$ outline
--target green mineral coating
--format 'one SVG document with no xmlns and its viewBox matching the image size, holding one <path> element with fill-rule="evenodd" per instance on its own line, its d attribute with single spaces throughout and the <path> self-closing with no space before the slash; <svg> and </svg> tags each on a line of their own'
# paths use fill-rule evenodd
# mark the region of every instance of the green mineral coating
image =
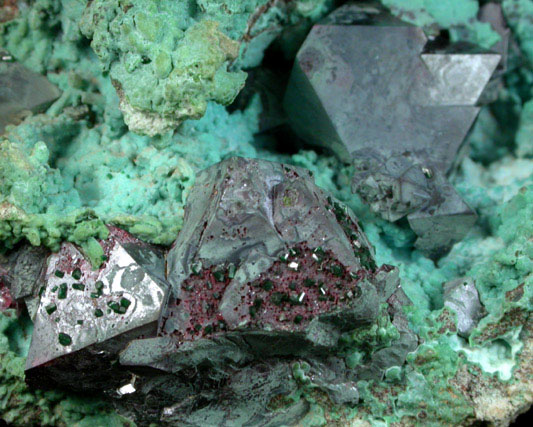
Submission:
<svg viewBox="0 0 533 427">
<path fill-rule="evenodd" d="M 513 30 L 513 34 L 519 42 L 520 49 L 529 61 L 531 66 L 533 63 L 533 30 L 531 25 L 531 21 L 533 18 L 533 3 L 528 0 L 503 0 L 502 5 L 505 16 L 509 24 Z"/>
<path fill-rule="evenodd" d="M 131 305 L 131 301 L 129 299 L 125 298 L 121 298 L 120 303 L 120 305 L 126 309 Z"/>
<path fill-rule="evenodd" d="M 68 290 L 67 285 L 66 283 L 62 283 L 59 287 L 58 295 L 58 299 L 65 299 L 67 296 L 67 292 Z"/>
<path fill-rule="evenodd" d="M 332 273 L 334 275 L 338 277 L 342 277 L 344 273 L 344 270 L 342 266 L 335 264 L 334 264 L 330 266 L 330 270 Z"/>
<path fill-rule="evenodd" d="M 234 264 L 230 264 L 228 268 L 228 277 L 229 279 L 233 279 L 235 277 L 236 269 L 235 265 Z"/>
<path fill-rule="evenodd" d="M 282 305 L 284 301 L 285 302 L 288 301 L 288 297 L 286 294 L 279 292 L 275 292 L 271 295 L 270 300 L 270 302 L 275 305 L 278 306 Z"/>
<path fill-rule="evenodd" d="M 305 278 L 303 284 L 306 287 L 314 287 L 315 285 L 315 280 L 314 280 L 310 278 Z"/>
<path fill-rule="evenodd" d="M 263 282 L 262 287 L 265 291 L 269 291 L 273 289 L 274 285 L 272 281 L 271 280 L 267 280 Z"/>
<path fill-rule="evenodd" d="M 193 275 L 199 275 L 201 271 L 201 263 L 196 263 L 192 265 L 191 270 Z"/>
<path fill-rule="evenodd" d="M 125 307 L 120 305 L 118 302 L 114 301 L 109 301 L 107 304 L 110 309 L 114 312 L 118 314 L 122 314 L 126 312 L 126 308 Z"/>
<path fill-rule="evenodd" d="M 93 237 L 90 237 L 81 244 L 81 248 L 83 253 L 89 261 L 93 266 L 99 266 L 103 262 L 108 259 L 105 257 L 103 249 L 99 242 Z"/>
<path fill-rule="evenodd" d="M 68 346 L 72 344 L 72 339 L 70 336 L 70 335 L 63 333 L 59 333 L 58 336 L 58 341 L 61 345 L 66 346 Z"/>
<path fill-rule="evenodd" d="M 230 71 L 228 66 L 239 54 L 239 44 L 221 31 L 219 22 L 209 19 L 208 13 L 194 18 L 188 13 L 196 6 L 190 1 L 178 2 L 167 0 L 140 0 L 128 2 L 127 8 L 120 0 L 95 0 L 86 7 L 80 22 L 80 31 L 91 40 L 91 46 L 101 62 L 103 70 L 108 72 L 122 100 L 121 108 L 125 113 L 125 119 L 131 129 L 150 134 L 173 129 L 183 121 L 191 118 L 198 119 L 205 113 L 209 100 L 224 104 L 231 103 L 244 84 L 246 74 L 240 70 Z M 139 122 L 141 114 L 163 118 L 171 122 L 155 132 Z"/>
</svg>

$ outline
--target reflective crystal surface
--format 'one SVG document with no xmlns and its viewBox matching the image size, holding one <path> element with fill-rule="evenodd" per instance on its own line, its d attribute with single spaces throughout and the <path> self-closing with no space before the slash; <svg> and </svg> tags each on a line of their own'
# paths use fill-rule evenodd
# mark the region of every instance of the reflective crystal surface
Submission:
<svg viewBox="0 0 533 427">
<path fill-rule="evenodd" d="M 485 87 L 500 61 L 500 55 L 466 44 L 449 44 L 439 39 L 428 40 L 422 29 L 402 22 L 377 5 L 350 3 L 339 8 L 312 29 L 298 53 L 284 101 L 290 122 L 297 133 L 310 143 L 327 147 L 344 160 L 351 159 L 355 169 L 352 188 L 384 218 L 393 221 L 406 216 L 419 239 L 416 244 L 420 249 L 438 256 L 464 235 L 475 221 L 476 215 L 461 199 L 447 182 L 446 177 L 460 159 L 463 152 L 463 142 L 479 111 L 478 103 Z M 430 236 L 426 232 L 429 223 L 434 228 Z M 455 229 L 454 235 L 449 236 L 450 229 Z"/>
<path fill-rule="evenodd" d="M 6 125 L 12 123 L 18 124 L 29 112 L 34 113 L 41 112 L 61 95 L 61 91 L 44 76 L 30 70 L 18 63 L 14 62 L 11 56 L 0 48 L 0 134 L 2 134 Z"/>
<path fill-rule="evenodd" d="M 453 310 L 457 316 L 457 327 L 458 333 L 464 337 L 468 337 L 473 328 L 477 325 L 478 321 L 483 317 L 483 307 L 479 299 L 479 295 L 474 282 L 471 278 L 464 277 L 443 284 L 444 292 L 444 306 Z"/>
<path fill-rule="evenodd" d="M 134 238 L 123 230 L 110 227 L 110 237 L 101 243 L 106 257 L 101 267 L 95 271 L 75 245 L 64 242 L 59 252 L 49 257 L 42 285 L 41 297 L 34 321 L 34 330 L 26 366 L 26 377 L 29 382 L 41 386 L 51 386 L 44 381 L 78 389 L 90 389 L 120 381 L 123 375 L 111 373 L 111 362 L 130 340 L 137 337 L 154 335 L 157 331 L 162 309 L 165 305 L 168 289 L 164 279 L 164 255 L 161 251 Z M 73 369 L 84 376 L 84 380 L 80 381 L 72 375 Z"/>
</svg>

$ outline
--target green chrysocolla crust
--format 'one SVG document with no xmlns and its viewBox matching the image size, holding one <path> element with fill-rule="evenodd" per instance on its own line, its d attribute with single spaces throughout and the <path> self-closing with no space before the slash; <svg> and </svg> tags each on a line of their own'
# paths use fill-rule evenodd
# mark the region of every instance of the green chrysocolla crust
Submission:
<svg viewBox="0 0 533 427">
<path fill-rule="evenodd" d="M 192 17 L 184 15 L 186 9 L 181 2 L 144 0 L 133 3 L 125 1 L 96 0 L 89 4 L 81 19 L 80 29 L 86 36 L 92 38 L 91 46 L 100 59 L 105 70 L 109 70 L 110 76 L 120 97 L 120 107 L 124 114 L 125 121 L 132 131 L 154 135 L 173 129 L 186 119 L 199 119 L 205 112 L 209 100 L 224 104 L 230 104 L 244 84 L 246 74 L 241 71 L 228 71 L 229 62 L 237 57 L 240 46 L 219 30 L 219 23 L 209 20 L 202 20 L 191 25 Z"/>
</svg>

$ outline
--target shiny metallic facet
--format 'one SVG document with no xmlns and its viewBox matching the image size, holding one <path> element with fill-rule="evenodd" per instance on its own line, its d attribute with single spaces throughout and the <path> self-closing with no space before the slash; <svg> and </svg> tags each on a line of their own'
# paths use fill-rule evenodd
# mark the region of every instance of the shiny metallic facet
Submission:
<svg viewBox="0 0 533 427">
<path fill-rule="evenodd" d="M 464 277 L 443 284 L 444 294 L 444 306 L 453 310 L 457 316 L 457 328 L 458 334 L 466 338 L 477 324 L 483 315 L 483 307 L 479 299 L 479 295 L 472 278 Z"/>
<path fill-rule="evenodd" d="M 2 134 L 6 125 L 13 123 L 17 124 L 29 113 L 34 113 L 41 112 L 61 95 L 61 91 L 45 77 L 26 68 L 20 64 L 13 61 L 12 57 L 4 51 L 0 50 L 0 134 Z"/>
<path fill-rule="evenodd" d="M 46 261 L 50 251 L 43 247 L 35 247 L 28 244 L 23 244 L 9 254 L 9 256 L 0 258 L 0 274 L 5 287 L 9 292 L 10 298 L 14 301 L 25 304 L 31 319 L 35 317 L 43 283 L 44 272 L 46 268 Z"/>
<path fill-rule="evenodd" d="M 97 360 L 99 354 L 111 357 L 124 347 L 130 340 L 141 335 L 148 336 L 156 334 L 162 310 L 165 306 L 168 288 L 161 278 L 164 274 L 164 256 L 158 250 L 135 239 L 118 229 L 111 229 L 111 236 L 102 243 L 107 259 L 99 269 L 94 270 L 75 245 L 64 242 L 59 252 L 50 256 L 45 276 L 45 285 L 34 322 L 34 330 L 26 366 L 28 378 L 39 377 L 60 368 L 64 363 L 76 366 L 79 361 L 86 368 Z M 88 350 L 92 354 L 84 356 L 86 360 L 77 360 L 79 351 Z M 70 385 L 78 388 L 75 383 L 71 378 Z"/>
<path fill-rule="evenodd" d="M 402 365 L 408 352 L 413 351 L 418 343 L 403 314 L 403 306 L 410 304 L 399 286 L 398 271 L 390 266 L 377 267 L 373 250 L 352 212 L 315 185 L 309 171 L 292 166 L 252 159 L 230 158 L 199 173 L 188 199 L 183 227 L 167 258 L 167 277 L 173 288 L 158 337 L 133 340 L 119 355 L 122 368 L 140 371 L 151 369 L 155 376 L 140 376 L 135 383 L 136 392 L 121 396 L 120 405 L 131 406 L 142 420 L 144 408 L 154 409 L 157 400 L 159 419 L 169 422 L 197 425 L 293 425 L 309 410 L 301 401 L 276 412 L 268 408 L 271 399 L 297 389 L 293 364 L 312 365 L 306 383 L 325 392 L 337 403 L 353 405 L 360 399 L 356 383 L 362 377 L 380 380 L 388 367 Z M 344 332 L 369 327 L 388 317 L 398 329 L 398 338 L 371 357 L 360 372 L 348 369 L 344 359 L 334 356 Z M 194 409 L 201 402 L 202 410 Z"/>
<path fill-rule="evenodd" d="M 147 366 L 173 373 L 199 365 L 222 367 L 230 363 L 238 365 L 252 361 L 258 356 L 271 357 L 326 353 L 337 344 L 342 331 L 354 329 L 373 322 L 378 315 L 379 306 L 398 290 L 399 282 L 397 270 L 389 266 L 377 267 L 373 259 L 373 250 L 352 213 L 316 186 L 307 170 L 270 162 L 232 157 L 200 173 L 190 194 L 183 229 L 168 255 L 167 276 L 172 288 L 170 302 L 159 337 L 134 341 L 120 354 L 121 364 L 129 366 Z"/>
<path fill-rule="evenodd" d="M 328 147 L 342 159 L 351 159 L 355 168 L 352 190 L 357 193 L 386 219 L 393 221 L 422 209 L 434 224 L 445 223 L 433 233 L 434 237 L 422 236 L 416 244 L 419 248 L 433 255 L 439 255 L 464 236 L 469 226 L 460 226 L 451 240 L 444 237 L 449 223 L 461 224 L 464 219 L 455 213 L 468 211 L 466 224 L 470 225 L 476 216 L 453 191 L 453 200 L 447 201 L 449 191 L 446 177 L 460 159 L 464 139 L 478 114 L 480 98 L 500 60 L 500 55 L 465 44 L 444 44 L 438 39 L 429 42 L 422 29 L 403 23 L 375 4 L 350 3 L 338 9 L 322 22 L 314 26 L 298 53 L 283 104 L 294 130 L 309 143 Z"/>
</svg>

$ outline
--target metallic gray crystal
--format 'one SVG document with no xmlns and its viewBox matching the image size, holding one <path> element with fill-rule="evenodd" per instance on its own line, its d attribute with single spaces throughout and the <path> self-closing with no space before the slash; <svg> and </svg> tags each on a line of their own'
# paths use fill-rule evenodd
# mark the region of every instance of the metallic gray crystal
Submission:
<svg viewBox="0 0 533 427">
<path fill-rule="evenodd" d="M 308 142 L 329 148 L 342 159 L 350 159 L 355 167 L 352 189 L 386 220 L 394 221 L 406 215 L 419 240 L 415 244 L 428 254 L 439 255 L 464 236 L 477 217 L 446 181 L 447 175 L 459 161 L 464 152 L 463 142 L 479 111 L 478 104 L 483 91 L 500 61 L 500 55 L 465 44 L 444 44 L 437 40 L 429 41 L 422 29 L 402 22 L 375 4 L 350 3 L 339 8 L 313 28 L 298 53 L 285 97 L 284 104 L 294 130 Z M 427 234 L 428 227 L 434 227 L 431 236 Z"/>
</svg>

